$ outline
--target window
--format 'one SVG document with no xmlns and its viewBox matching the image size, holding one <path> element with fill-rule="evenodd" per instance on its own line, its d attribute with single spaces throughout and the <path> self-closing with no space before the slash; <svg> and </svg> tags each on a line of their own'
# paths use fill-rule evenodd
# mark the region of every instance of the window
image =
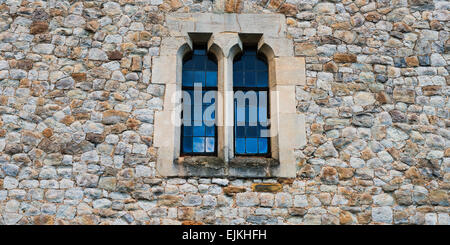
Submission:
<svg viewBox="0 0 450 245">
<path fill-rule="evenodd" d="M 266 177 L 296 177 L 298 157 L 293 153 L 306 144 L 305 116 L 296 109 L 296 86 L 306 85 L 306 69 L 304 57 L 296 57 L 294 53 L 294 41 L 287 35 L 286 17 L 281 14 L 230 14 L 224 19 L 223 14 L 201 13 L 177 13 L 167 13 L 166 19 L 168 28 L 167 36 L 162 37 L 159 56 L 152 56 L 151 84 L 164 84 L 163 109 L 155 111 L 153 145 L 157 149 L 156 170 L 159 176 L 211 176 L 255 178 Z M 241 25 L 250 21 L 253 25 Z M 217 124 L 209 125 L 209 121 Z"/>
<path fill-rule="evenodd" d="M 268 101 L 268 94 L 269 90 L 268 81 L 268 66 L 265 57 L 257 55 L 256 47 L 248 47 L 244 46 L 243 53 L 235 58 L 233 62 L 233 80 L 234 102 L 234 143 L 235 155 L 247 156 L 251 155 L 266 156 L 270 156 L 269 120 Z"/>
<path fill-rule="evenodd" d="M 185 155 L 214 155 L 217 151 L 217 130 L 215 120 L 215 115 L 216 107 L 215 102 L 217 91 L 217 62 L 214 56 L 208 56 L 206 50 L 206 45 L 204 46 L 195 46 L 193 52 L 185 57 L 182 68 L 182 89 L 183 93 L 182 106 L 182 119 L 183 117 L 181 132 L 181 153 Z"/>
</svg>

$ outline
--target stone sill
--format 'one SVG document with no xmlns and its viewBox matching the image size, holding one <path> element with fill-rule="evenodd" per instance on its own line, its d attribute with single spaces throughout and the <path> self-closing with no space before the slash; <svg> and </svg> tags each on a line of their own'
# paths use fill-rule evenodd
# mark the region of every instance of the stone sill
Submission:
<svg viewBox="0 0 450 245">
<path fill-rule="evenodd" d="M 279 166 L 279 161 L 273 158 L 257 157 L 234 157 L 227 165 L 221 158 L 213 156 L 183 156 L 176 159 L 175 163 L 179 170 L 180 176 L 191 177 L 191 176 L 202 177 L 226 177 L 249 178 L 266 178 L 277 177 L 274 173 Z"/>
</svg>

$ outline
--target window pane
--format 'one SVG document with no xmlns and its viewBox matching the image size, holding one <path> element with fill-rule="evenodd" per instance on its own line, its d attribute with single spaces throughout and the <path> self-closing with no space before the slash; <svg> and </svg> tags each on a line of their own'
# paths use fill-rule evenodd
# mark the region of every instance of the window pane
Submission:
<svg viewBox="0 0 450 245">
<path fill-rule="evenodd" d="M 193 152 L 199 153 L 200 152 L 204 152 L 205 150 L 205 139 L 202 137 L 193 137 Z"/>
<path fill-rule="evenodd" d="M 234 63 L 233 64 L 233 72 L 238 71 L 242 71 L 243 69 L 243 61 L 239 58 L 240 59 L 235 59 Z"/>
<path fill-rule="evenodd" d="M 214 87 L 217 86 L 217 72 L 215 71 L 207 71 L 206 74 L 206 86 L 210 87 Z"/>
<path fill-rule="evenodd" d="M 249 126 L 247 127 L 246 128 L 246 137 L 258 137 L 258 126 Z"/>
<path fill-rule="evenodd" d="M 237 126 L 235 127 L 236 133 L 236 137 L 242 138 L 240 137 L 245 137 L 245 127 L 243 126 Z"/>
<path fill-rule="evenodd" d="M 215 134 L 215 127 L 213 126 L 209 127 L 206 127 L 205 129 L 206 131 L 205 136 L 214 136 Z"/>
<path fill-rule="evenodd" d="M 205 136 L 205 126 L 194 126 L 193 129 L 193 136 Z"/>
<path fill-rule="evenodd" d="M 207 65 L 206 69 L 209 71 L 217 71 L 217 69 L 218 67 L 216 62 L 210 59 L 207 60 Z"/>
<path fill-rule="evenodd" d="M 186 136 L 193 136 L 193 127 L 191 126 L 183 126 L 183 135 Z"/>
<path fill-rule="evenodd" d="M 245 74 L 245 85 L 248 86 L 256 86 L 256 79 L 255 72 L 250 72 L 246 71 Z"/>
<path fill-rule="evenodd" d="M 246 153 L 251 154 L 259 153 L 258 152 L 258 143 L 256 138 L 247 138 L 246 141 Z"/>
<path fill-rule="evenodd" d="M 188 153 L 192 152 L 192 137 L 184 137 L 183 140 L 183 152 Z"/>
<path fill-rule="evenodd" d="M 268 73 L 264 71 L 262 72 L 257 72 L 257 86 L 260 87 L 267 87 L 268 85 Z"/>
<path fill-rule="evenodd" d="M 258 141 L 258 153 L 263 154 L 268 153 L 268 138 L 259 138 Z"/>
<path fill-rule="evenodd" d="M 267 70 L 267 65 L 265 61 L 259 58 L 257 58 L 256 61 L 256 69 L 260 71 L 267 71 L 268 69 Z"/>
<path fill-rule="evenodd" d="M 207 137 L 206 140 L 206 152 L 210 152 L 208 153 L 214 152 L 214 148 L 215 138 L 213 137 Z"/>
<path fill-rule="evenodd" d="M 243 77 L 243 72 L 235 71 L 233 71 L 233 86 L 236 87 L 240 87 L 244 86 Z"/>
<path fill-rule="evenodd" d="M 185 70 L 184 72 L 183 70 L 182 81 L 183 86 L 193 86 L 194 80 L 194 76 L 195 72 L 193 71 Z"/>
<path fill-rule="evenodd" d="M 234 129 L 235 141 L 235 153 L 238 155 L 266 154 L 270 152 L 268 138 L 269 134 L 268 111 L 268 79 L 268 66 L 266 60 L 256 55 L 256 48 L 252 47 L 244 47 L 244 51 L 240 57 L 234 60 L 233 80 L 234 91 L 242 90 L 245 94 L 249 91 L 255 90 L 256 87 L 261 92 L 266 94 L 262 98 L 257 94 L 257 104 L 249 104 L 252 99 L 246 100 L 245 105 L 238 106 L 235 99 L 235 125 Z"/>
<path fill-rule="evenodd" d="M 210 153 L 215 151 L 215 121 L 214 106 L 210 106 L 214 104 L 214 99 L 205 103 L 203 101 L 206 92 L 203 88 L 201 100 L 196 101 L 200 103 L 194 105 L 195 101 L 194 102 L 193 90 L 186 90 L 189 92 L 189 96 L 183 95 L 183 112 L 182 145 L 182 149 L 184 153 L 194 153 L 201 154 L 206 152 Z M 209 91 L 210 90 L 217 87 L 217 63 L 213 57 L 208 57 L 206 50 L 206 47 L 195 46 L 193 53 L 191 58 L 184 60 L 182 70 L 182 85 L 185 87 L 194 87 L 198 82 L 202 86 L 208 86 Z M 202 118 L 206 109 L 207 114 L 212 114 L 212 118 Z M 208 126 L 204 125 L 208 122 Z"/>
<path fill-rule="evenodd" d="M 245 152 L 245 138 L 236 138 L 235 148 L 236 148 L 235 150 L 237 154 L 244 154 Z"/>
<path fill-rule="evenodd" d="M 203 87 L 205 84 L 205 72 L 203 71 L 195 71 L 194 84 L 197 83 L 201 83 Z"/>
</svg>

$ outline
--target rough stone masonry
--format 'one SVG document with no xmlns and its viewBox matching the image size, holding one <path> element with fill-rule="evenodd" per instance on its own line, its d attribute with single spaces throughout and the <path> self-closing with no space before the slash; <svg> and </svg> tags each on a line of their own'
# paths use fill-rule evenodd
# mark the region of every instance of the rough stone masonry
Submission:
<svg viewBox="0 0 450 245">
<path fill-rule="evenodd" d="M 443 0 L 250 0 L 126 0 L 112 1 L 0 0 L 0 224 L 292 224 L 449 224 L 450 156 L 449 106 L 450 80 L 450 2 Z M 295 56 L 306 57 L 306 86 L 296 86 L 297 111 L 306 115 L 306 146 L 296 150 L 297 177 L 292 179 L 268 178 L 166 178 L 158 175 L 155 169 L 158 150 L 153 146 L 154 113 L 163 109 L 164 85 L 151 83 L 152 57 L 159 56 L 161 39 L 168 35 L 166 16 L 170 12 L 193 13 L 281 13 L 286 16 L 287 34 L 294 42 Z"/>
</svg>

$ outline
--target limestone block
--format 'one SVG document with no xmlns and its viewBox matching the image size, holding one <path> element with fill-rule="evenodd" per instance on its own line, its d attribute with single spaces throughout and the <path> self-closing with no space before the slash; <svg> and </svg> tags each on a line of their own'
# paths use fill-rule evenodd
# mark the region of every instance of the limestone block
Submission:
<svg viewBox="0 0 450 245">
<path fill-rule="evenodd" d="M 172 117 L 173 111 L 158 111 L 156 112 L 155 113 L 155 120 L 154 118 L 155 123 L 154 142 L 154 146 L 157 147 L 165 147 L 174 148 L 174 130 L 175 126 L 172 121 Z"/>
<path fill-rule="evenodd" d="M 239 47 L 240 50 L 242 50 L 242 43 L 237 33 L 231 33 L 227 32 L 229 33 L 217 33 L 212 36 L 208 42 L 208 51 L 214 44 L 216 45 L 222 50 L 224 57 L 229 57 L 232 48 L 235 46 Z"/>
<path fill-rule="evenodd" d="M 294 113 L 280 113 L 279 115 L 280 119 L 278 123 L 279 124 L 278 129 L 278 134 L 279 140 L 278 145 L 280 150 L 288 149 L 292 150 L 306 144 L 304 116 L 300 114 Z"/>
<path fill-rule="evenodd" d="M 181 101 L 181 97 L 182 93 L 176 91 L 181 91 L 180 85 L 176 84 L 168 84 L 165 86 L 164 105 L 164 111 L 171 111 L 175 110 L 177 106 L 179 106 Z M 178 90 L 177 88 L 178 86 Z"/>
<path fill-rule="evenodd" d="M 153 65 L 152 74 L 152 83 L 159 84 L 172 84 L 176 83 L 177 67 L 177 56 L 173 55 L 169 55 L 171 56 L 165 56 L 153 57 L 153 62 L 152 60 Z"/>
<path fill-rule="evenodd" d="M 284 37 L 285 35 L 286 25 L 285 16 L 280 14 L 266 14 L 262 15 L 258 14 L 224 14 L 202 13 L 171 13 L 166 15 L 167 25 L 171 36 L 187 36 L 187 33 L 192 32 L 212 32 L 216 33 L 221 32 L 256 33 L 261 33 L 267 36 L 274 37 Z"/>
<path fill-rule="evenodd" d="M 285 56 L 281 57 L 275 58 L 275 69 L 276 85 L 304 85 L 306 81 L 305 66 L 305 61 L 303 57 L 288 57 Z M 271 84 L 272 87 L 275 84 Z"/>
<path fill-rule="evenodd" d="M 295 86 L 289 85 L 276 85 L 274 93 L 270 93 L 276 95 L 276 98 L 272 99 L 276 104 L 277 102 L 277 109 L 278 113 L 295 113 L 296 111 L 296 105 L 297 103 L 295 95 Z"/>
<path fill-rule="evenodd" d="M 183 45 L 187 45 L 188 49 L 192 50 L 193 46 L 191 39 L 187 37 L 164 37 L 161 42 L 160 55 L 163 56 L 168 56 L 177 55 Z"/>
<path fill-rule="evenodd" d="M 287 38 L 276 38 L 263 36 L 260 40 L 258 44 L 258 50 L 269 56 L 271 52 L 274 57 L 287 56 L 294 56 L 294 51 L 293 44 L 292 40 L 291 40 Z M 267 57 L 268 59 L 273 58 L 271 57 Z"/>
</svg>

